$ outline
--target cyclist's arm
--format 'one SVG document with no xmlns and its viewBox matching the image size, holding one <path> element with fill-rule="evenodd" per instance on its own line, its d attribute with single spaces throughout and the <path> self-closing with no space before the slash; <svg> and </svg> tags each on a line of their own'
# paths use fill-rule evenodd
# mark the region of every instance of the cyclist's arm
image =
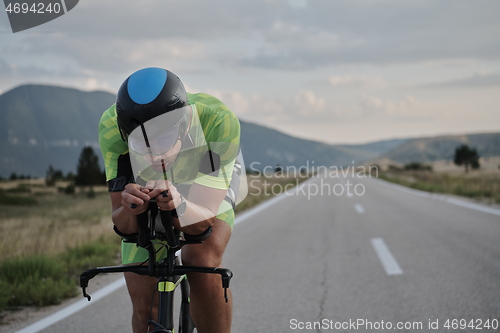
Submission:
<svg viewBox="0 0 500 333">
<path fill-rule="evenodd" d="M 226 194 L 227 190 L 210 188 L 196 183 L 193 184 L 186 202 L 186 211 L 182 217 L 183 225 L 181 225 L 177 219 L 174 219 L 174 225 L 180 230 L 189 234 L 197 235 L 203 232 L 214 224 L 219 207 Z M 110 193 L 112 208 L 112 220 L 116 227 L 121 233 L 128 234 L 138 233 L 137 219 L 136 215 L 144 211 L 148 204 L 148 197 L 145 193 L 140 191 L 140 186 L 133 184 L 127 184 L 126 191 Z M 133 202 L 137 207 L 133 209 L 130 207 Z M 141 200 L 142 196 L 146 200 Z M 157 192 L 152 191 L 152 194 Z"/>
<path fill-rule="evenodd" d="M 140 186 L 136 184 L 128 184 L 126 187 L 126 191 L 116 192 L 110 192 L 110 196 L 112 205 L 112 220 L 118 230 L 124 234 L 130 234 L 137 233 L 139 229 L 138 228 L 136 215 L 146 210 L 149 198 L 145 193 L 140 191 Z M 133 209 L 131 208 L 131 204 L 135 204 L 137 207 Z"/>
<path fill-rule="evenodd" d="M 189 192 L 189 196 L 186 205 L 186 211 L 182 217 L 183 224 L 187 224 L 183 221 L 201 221 L 196 223 L 188 225 L 184 227 L 181 226 L 181 231 L 194 235 L 200 234 L 213 225 L 220 205 L 228 190 L 217 189 L 194 183 L 193 184 Z"/>
</svg>

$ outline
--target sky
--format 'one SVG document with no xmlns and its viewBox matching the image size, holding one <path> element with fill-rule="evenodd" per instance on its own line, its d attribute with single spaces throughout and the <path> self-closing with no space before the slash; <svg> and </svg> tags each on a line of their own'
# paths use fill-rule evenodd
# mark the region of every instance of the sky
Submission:
<svg viewBox="0 0 500 333">
<path fill-rule="evenodd" d="M 491 132 L 500 132 L 500 2 L 492 0 L 477 1 L 387 0 L 250 0 L 192 0 L 175 1 L 167 0 L 83 0 L 68 13 L 50 22 L 22 32 L 12 33 L 6 13 L 0 10 L 0 94 L 27 83 L 59 85 L 87 91 L 104 90 L 115 94 L 120 85 L 132 72 L 145 67 L 164 67 L 177 74 L 190 92 L 204 92 L 216 96 L 231 108 L 240 119 L 270 127 L 298 137 L 336 144 L 363 143 L 396 138 Z"/>
</svg>

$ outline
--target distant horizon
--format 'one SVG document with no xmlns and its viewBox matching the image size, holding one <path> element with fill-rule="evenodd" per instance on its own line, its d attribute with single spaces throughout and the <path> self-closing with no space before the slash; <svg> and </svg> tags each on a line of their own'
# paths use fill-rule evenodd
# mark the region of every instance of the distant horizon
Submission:
<svg viewBox="0 0 500 333">
<path fill-rule="evenodd" d="M 366 141 L 333 142 L 331 142 L 320 138 L 310 137 L 295 134 L 285 129 L 264 124 L 252 119 L 248 120 L 235 112 L 240 120 L 252 124 L 269 128 L 290 136 L 297 138 L 326 144 L 336 146 L 353 146 L 371 144 L 381 142 L 396 140 L 408 140 L 430 138 L 450 136 L 470 135 L 487 134 L 495 134 L 500 133 L 500 129 L 496 130 L 492 129 L 479 130 L 461 131 L 445 133 L 430 133 L 412 136 L 402 136 L 384 137 L 373 139 Z M 32 85 L 37 86 L 45 86 L 78 90 L 78 91 L 90 93 L 95 92 L 101 92 L 108 93 L 115 96 L 117 94 L 105 89 L 84 89 L 74 86 L 67 86 L 60 84 L 27 82 L 19 84 L 0 92 L 0 96 L 19 87 Z"/>
</svg>

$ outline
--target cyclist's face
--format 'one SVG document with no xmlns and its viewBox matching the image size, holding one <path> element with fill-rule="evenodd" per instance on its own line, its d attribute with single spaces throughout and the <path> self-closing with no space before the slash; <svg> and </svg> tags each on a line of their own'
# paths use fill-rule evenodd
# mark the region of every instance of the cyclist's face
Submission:
<svg viewBox="0 0 500 333">
<path fill-rule="evenodd" d="M 169 150 L 164 153 L 159 155 L 148 153 L 142 157 L 146 160 L 146 161 L 153 169 L 154 171 L 159 172 L 163 172 L 165 167 L 165 170 L 169 170 L 172 166 L 175 161 L 180 150 L 182 145 L 179 139 Z"/>
<path fill-rule="evenodd" d="M 139 155 L 146 155 L 147 153 L 151 153 L 158 156 L 163 155 L 173 147 L 179 139 L 179 134 L 180 126 L 176 125 L 157 136 L 149 139 L 149 146 L 142 132 L 136 131 L 134 136 L 130 136 L 128 142 L 129 148 Z"/>
</svg>

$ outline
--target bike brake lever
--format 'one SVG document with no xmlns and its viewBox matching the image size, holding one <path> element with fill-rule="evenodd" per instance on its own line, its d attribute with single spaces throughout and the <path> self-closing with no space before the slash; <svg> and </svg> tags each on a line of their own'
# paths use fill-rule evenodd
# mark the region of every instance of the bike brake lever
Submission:
<svg viewBox="0 0 500 333">
<path fill-rule="evenodd" d="M 87 298 L 88 301 L 91 301 L 91 297 L 90 295 L 86 293 L 86 289 L 87 288 L 83 287 L 82 286 L 83 296 Z"/>
<path fill-rule="evenodd" d="M 224 273 L 226 274 L 221 274 L 222 280 L 222 286 L 224 289 L 224 297 L 227 304 L 228 302 L 227 290 L 229 287 L 230 281 L 233 276 L 232 272 L 230 271 L 228 271 Z"/>
<path fill-rule="evenodd" d="M 91 297 L 88 293 L 87 295 L 86 288 L 88 287 L 88 283 L 90 279 L 91 279 L 97 275 L 97 271 L 96 273 L 95 270 L 90 270 L 83 272 L 80 276 L 80 287 L 82 288 L 83 296 L 88 299 L 89 302 L 91 299 Z"/>
</svg>

